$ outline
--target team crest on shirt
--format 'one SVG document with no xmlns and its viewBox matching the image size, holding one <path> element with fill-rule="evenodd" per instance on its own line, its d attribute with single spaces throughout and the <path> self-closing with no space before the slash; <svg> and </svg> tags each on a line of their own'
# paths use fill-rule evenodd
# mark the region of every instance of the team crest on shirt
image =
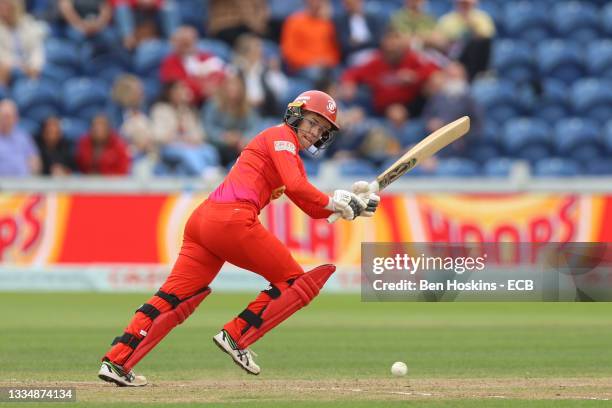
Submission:
<svg viewBox="0 0 612 408">
<path fill-rule="evenodd" d="M 294 144 L 288 141 L 275 141 L 274 143 L 274 147 L 275 151 L 287 151 L 293 154 L 296 154 L 296 148 Z"/>
</svg>

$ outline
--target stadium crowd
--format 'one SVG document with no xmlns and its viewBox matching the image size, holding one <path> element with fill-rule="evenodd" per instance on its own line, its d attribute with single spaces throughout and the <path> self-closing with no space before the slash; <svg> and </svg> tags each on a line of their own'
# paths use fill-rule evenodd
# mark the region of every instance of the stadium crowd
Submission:
<svg viewBox="0 0 612 408">
<path fill-rule="evenodd" d="M 500 1 L 452 0 L 62 0 L 0 0 L 0 176 L 87 174 L 110 175 L 207 177 L 231 166 L 243 148 L 261 129 L 280 122 L 288 102 L 305 89 L 320 89 L 332 95 L 340 105 L 339 120 L 342 129 L 336 142 L 321 157 L 305 157 L 308 172 L 316 174 L 322 161 L 337 163 L 341 175 L 369 177 L 424 135 L 461 116 L 472 117 L 472 132 L 414 173 L 445 176 L 506 175 L 514 159 L 525 159 L 546 174 L 573 175 L 583 172 L 594 157 L 609 159 L 612 152 L 612 125 L 607 139 L 601 134 L 608 111 L 602 113 L 592 149 L 575 158 L 574 174 L 560 158 L 566 145 L 558 147 L 552 139 L 553 126 L 570 114 L 565 111 L 544 118 L 534 107 L 548 96 L 550 74 L 534 66 L 538 61 L 504 61 L 498 26 L 505 25 L 503 34 L 511 33 Z M 571 86 L 583 73 L 565 79 L 566 70 L 561 70 L 560 86 Z M 603 163 L 592 174 L 612 173 L 612 168 Z M 517 42 L 528 29 L 510 37 Z M 526 66 L 532 71 L 520 77 Z M 510 83 L 509 96 L 502 92 Z"/>
</svg>

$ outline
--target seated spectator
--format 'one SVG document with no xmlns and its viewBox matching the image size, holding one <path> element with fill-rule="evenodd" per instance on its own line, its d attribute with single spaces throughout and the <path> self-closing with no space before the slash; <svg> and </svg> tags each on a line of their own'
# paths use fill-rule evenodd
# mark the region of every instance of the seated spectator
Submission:
<svg viewBox="0 0 612 408">
<path fill-rule="evenodd" d="M 249 140 L 255 136 L 259 122 L 259 118 L 255 111 L 248 103 L 244 82 L 240 76 L 233 75 L 226 78 L 214 99 L 205 106 L 202 111 L 202 120 L 209 138 L 219 151 L 222 165 L 227 166 L 235 160 Z"/>
<path fill-rule="evenodd" d="M 341 91 L 345 99 L 349 101 L 353 100 L 357 93 L 357 85 L 365 85 L 372 94 L 374 111 L 379 115 L 384 114 L 386 108 L 395 103 L 405 104 L 412 116 L 418 116 L 421 112 L 424 101 L 422 89 L 430 75 L 438 69 L 437 65 L 423 55 L 405 47 L 400 34 L 393 30 L 388 30 L 383 37 L 380 51 L 376 52 L 370 60 L 359 65 L 348 68 L 341 77 Z"/>
<path fill-rule="evenodd" d="M 435 29 L 444 37 L 444 49 L 451 58 L 459 61 L 465 66 L 470 82 L 480 72 L 487 70 L 491 51 L 492 40 L 495 34 L 495 26 L 491 17 L 485 12 L 477 8 L 478 0 L 455 0 L 455 6 L 456 10 L 441 16 Z"/>
<path fill-rule="evenodd" d="M 208 6 L 208 13 L 207 30 L 210 37 L 218 39 L 225 42 L 231 47 L 235 47 L 235 42 L 240 35 L 247 33 L 255 34 L 261 36 L 265 36 L 269 14 L 266 0 L 210 0 Z"/>
<path fill-rule="evenodd" d="M 128 175 L 130 168 L 130 159 L 127 146 L 115 131 L 111 128 L 108 117 L 104 114 L 98 114 L 93 118 L 90 130 L 80 141 L 77 148 L 76 161 L 79 169 L 83 174 L 112 176 L 110 175 Z"/>
<path fill-rule="evenodd" d="M 150 176 L 157 161 L 157 145 L 155 141 L 153 123 L 144 109 L 144 92 L 143 85 L 139 78 L 132 75 L 127 74 L 121 76 L 115 81 L 111 94 L 112 104 L 110 108 L 113 127 L 118 129 L 121 136 L 128 141 L 132 160 L 132 173 L 142 177 Z"/>
<path fill-rule="evenodd" d="M 410 120 L 409 113 L 405 105 L 399 104 L 392 104 L 385 110 L 385 129 L 395 138 L 400 141 L 404 140 Z"/>
<path fill-rule="evenodd" d="M 372 126 L 367 132 L 357 149 L 358 157 L 367 160 L 377 167 L 383 164 L 389 158 L 399 154 L 401 151 L 401 146 L 399 140 L 383 126 Z"/>
<path fill-rule="evenodd" d="M 233 64 L 245 81 L 247 99 L 252 106 L 255 107 L 262 116 L 278 116 L 280 109 L 279 101 L 283 99 L 288 87 L 288 82 L 287 78 L 280 68 L 280 61 L 273 59 L 264 59 L 261 39 L 251 34 L 244 34 L 238 38 L 236 43 Z"/>
<path fill-rule="evenodd" d="M 365 58 L 374 50 L 378 48 L 383 29 L 383 22 L 375 15 L 364 10 L 363 4 L 363 0 L 344 0 L 343 2 L 345 11 L 335 18 L 337 40 L 340 46 L 342 54 L 342 59 L 349 64 L 360 63 L 365 56 Z"/>
<path fill-rule="evenodd" d="M 90 41 L 92 45 L 96 48 L 95 53 L 102 53 L 114 48 L 114 43 L 115 39 L 112 31 L 109 26 L 112 18 L 112 8 L 107 0 L 58 0 L 60 14 L 67 25 L 65 35 L 73 40 L 77 42 Z"/>
<path fill-rule="evenodd" d="M 49 117 L 44 123 L 41 131 L 37 137 L 36 140 L 40 153 L 42 161 L 42 175 L 62 176 L 71 174 L 76 168 L 73 155 L 73 146 L 63 135 L 60 118 L 55 117 Z"/>
<path fill-rule="evenodd" d="M 430 96 L 423 110 L 423 117 L 428 132 L 433 132 L 446 124 L 466 115 L 471 118 L 470 133 L 473 138 L 465 137 L 455 142 L 441 152 L 442 155 L 460 156 L 465 154 L 468 141 L 481 134 L 483 116 L 482 111 L 472 96 L 470 90 L 465 69 L 461 64 L 456 62 L 448 65 L 443 70 L 432 75 L 427 87 Z"/>
<path fill-rule="evenodd" d="M 113 8 L 114 17 L 125 48 L 131 50 L 135 48 L 143 41 L 162 37 L 169 38 L 178 27 L 180 20 L 178 9 L 172 0 L 110 0 Z"/>
<path fill-rule="evenodd" d="M 439 45 L 442 39 L 437 36 L 435 31 L 436 21 L 434 17 L 426 13 L 424 9 L 425 0 L 405 0 L 405 4 L 403 8 L 397 11 L 391 18 L 391 26 L 395 31 L 399 32 L 408 44 L 414 49 L 421 49 L 433 44 Z"/>
<path fill-rule="evenodd" d="M 317 80 L 340 63 L 340 50 L 336 38 L 336 31 L 332 21 L 332 8 L 327 0 L 305 0 L 305 9 L 294 13 L 289 16 L 282 27 L 280 48 L 283 59 L 291 70 L 312 80 Z"/>
<path fill-rule="evenodd" d="M 160 71 L 161 81 L 166 84 L 179 81 L 184 82 L 191 88 L 195 104 L 200 104 L 206 100 L 214 93 L 225 76 L 225 67 L 223 61 L 215 56 L 197 49 L 198 33 L 193 27 L 183 26 L 176 30 L 172 37 L 173 53 L 166 57 L 161 66 Z"/>
<path fill-rule="evenodd" d="M 165 86 L 161 100 L 154 105 L 151 110 L 151 116 L 154 136 L 160 147 L 160 155 L 163 162 L 170 167 L 178 168 L 178 174 L 192 176 L 205 176 L 218 165 L 218 155 L 214 147 L 205 143 L 205 134 L 196 111 L 191 103 L 192 97 L 192 90 L 184 83 L 179 81 Z"/>
<path fill-rule="evenodd" d="M 32 78 L 38 77 L 43 67 L 45 61 L 43 43 L 47 33 L 45 26 L 24 12 L 23 0 L 1 0 L 0 5 L 0 85 L 6 85 L 16 76 L 26 75 Z"/>
<path fill-rule="evenodd" d="M 30 135 L 23 131 L 18 125 L 19 118 L 17 108 L 14 102 L 8 99 L 5 99 L 0 102 L 0 177 L 19 177 L 28 176 L 39 173 L 41 169 L 41 163 L 38 151 Z"/>
</svg>

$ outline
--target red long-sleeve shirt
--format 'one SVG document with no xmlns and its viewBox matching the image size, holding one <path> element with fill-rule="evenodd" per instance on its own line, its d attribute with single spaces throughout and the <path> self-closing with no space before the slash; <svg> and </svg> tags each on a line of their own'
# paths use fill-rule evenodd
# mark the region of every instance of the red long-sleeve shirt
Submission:
<svg viewBox="0 0 612 408">
<path fill-rule="evenodd" d="M 297 135 L 289 126 L 283 124 L 266 129 L 254 138 L 246 147 L 222 184 L 210 195 L 209 200 L 216 202 L 229 202 L 246 201 L 252 203 L 260 210 L 268 204 L 271 199 L 279 197 L 283 192 L 306 213 L 314 218 L 325 218 L 333 213 L 325 208 L 329 201 L 329 197 L 311 184 L 307 179 L 303 163 L 299 155 L 299 145 Z"/>
<path fill-rule="evenodd" d="M 418 54 L 410 51 L 406 52 L 398 64 L 392 65 L 384 58 L 382 52 L 378 51 L 368 62 L 347 69 L 342 76 L 342 82 L 351 82 L 368 86 L 372 92 L 374 109 L 382 115 L 385 109 L 393 103 L 407 104 L 419 95 L 422 87 L 429 76 L 439 69 L 437 65 Z M 410 83 L 401 82 L 399 75 L 402 70 L 406 70 L 414 72 L 416 76 L 415 81 Z"/>
<path fill-rule="evenodd" d="M 210 92 L 218 86 L 222 82 L 225 77 L 225 73 L 223 69 L 223 62 L 218 58 L 211 54 L 204 52 L 197 52 L 195 57 L 202 65 L 202 72 L 198 75 L 194 75 L 189 73 L 182 57 L 174 53 L 167 56 L 163 61 L 160 68 L 160 78 L 163 83 L 170 83 L 178 81 L 184 81 L 194 94 L 195 102 L 199 104 L 210 96 Z"/>
</svg>

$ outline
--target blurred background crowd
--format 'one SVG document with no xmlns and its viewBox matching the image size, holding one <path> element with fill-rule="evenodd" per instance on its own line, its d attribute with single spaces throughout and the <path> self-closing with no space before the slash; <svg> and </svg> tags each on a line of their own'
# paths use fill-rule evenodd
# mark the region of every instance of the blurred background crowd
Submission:
<svg viewBox="0 0 612 408">
<path fill-rule="evenodd" d="M 387 0 L 0 0 L 0 176 L 88 174 L 145 177 L 173 176 L 211 177 L 227 171 L 248 141 L 265 128 L 281 122 L 287 103 L 304 90 L 319 89 L 331 94 L 339 104 L 340 134 L 333 146 L 318 157 L 304 156 L 307 171 L 315 176 L 323 163 L 335 165 L 343 177 L 374 177 L 408 147 L 442 125 L 466 114 L 472 118 L 471 135 L 443 150 L 437 158 L 414 170 L 413 174 L 446 177 L 507 176 L 517 161 L 528 164 L 535 176 L 612 175 L 612 5 L 605 1 Z"/>
</svg>

